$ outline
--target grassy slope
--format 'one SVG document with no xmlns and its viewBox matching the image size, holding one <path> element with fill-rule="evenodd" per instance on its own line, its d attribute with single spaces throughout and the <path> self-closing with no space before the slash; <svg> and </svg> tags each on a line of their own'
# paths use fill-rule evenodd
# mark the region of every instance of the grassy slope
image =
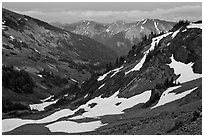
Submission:
<svg viewBox="0 0 204 137">
<path fill-rule="evenodd" d="M 142 104 L 137 105 L 129 109 L 125 110 L 125 113 L 120 115 L 116 115 L 102 116 L 101 119 L 102 123 L 108 123 L 108 125 L 100 128 L 93 132 L 81 133 L 79 134 L 95 134 L 93 135 L 100 134 L 104 135 L 107 134 L 143 134 L 141 135 L 148 134 L 197 134 L 197 135 L 202 133 L 201 124 L 202 126 L 202 116 L 195 117 L 194 113 L 196 111 L 200 113 L 202 105 L 202 91 L 201 84 L 202 79 L 200 79 L 190 82 L 184 83 L 181 88 L 174 91 L 177 92 L 184 91 L 190 88 L 194 87 L 199 86 L 199 88 L 183 98 L 172 102 L 160 107 L 153 109 L 148 108 L 144 109 Z M 18 128 L 10 132 L 4 133 L 5 134 L 28 134 L 26 135 L 32 134 L 68 134 L 66 133 L 51 133 L 48 129 L 44 127 L 47 124 L 28 124 L 30 125 L 25 125 Z M 85 119 L 76 121 L 74 122 L 83 122 Z M 36 115 L 32 115 L 33 119 L 37 117 L 40 118 Z M 94 121 L 94 119 L 88 119 L 85 121 Z M 39 131 L 36 133 L 36 127 Z M 60 120 L 66 119 L 65 117 Z"/>
</svg>

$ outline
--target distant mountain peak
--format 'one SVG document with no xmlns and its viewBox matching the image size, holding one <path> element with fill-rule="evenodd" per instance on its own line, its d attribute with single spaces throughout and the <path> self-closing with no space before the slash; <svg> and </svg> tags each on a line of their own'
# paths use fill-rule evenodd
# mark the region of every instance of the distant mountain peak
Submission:
<svg viewBox="0 0 204 137">
<path fill-rule="evenodd" d="M 158 34 L 161 32 L 165 32 L 169 31 L 173 27 L 175 23 L 174 22 L 162 21 L 164 20 L 146 18 L 139 21 L 128 23 L 123 20 L 118 20 L 111 23 L 98 23 L 93 21 L 83 20 L 82 21 L 71 24 L 63 25 L 64 28 L 77 34 L 84 35 L 94 39 L 99 42 L 100 42 L 109 47 L 110 47 L 117 52 L 119 56 L 126 54 L 127 54 L 130 49 L 131 49 L 132 45 L 136 44 L 141 41 L 143 36 L 146 35 L 148 36 L 151 32 Z"/>
</svg>

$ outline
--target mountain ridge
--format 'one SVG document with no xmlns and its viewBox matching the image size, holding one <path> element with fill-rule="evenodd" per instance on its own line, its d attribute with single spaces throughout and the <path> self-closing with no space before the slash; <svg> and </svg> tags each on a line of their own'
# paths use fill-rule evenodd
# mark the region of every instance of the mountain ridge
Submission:
<svg viewBox="0 0 204 137">
<path fill-rule="evenodd" d="M 144 19 L 139 21 L 127 23 L 121 20 L 110 23 L 99 23 L 92 21 L 87 21 L 89 20 L 84 21 L 80 21 L 75 23 L 69 24 L 55 24 L 55 25 L 63 28 L 70 31 L 75 32 L 73 33 L 84 35 L 96 40 L 100 42 L 109 47 L 110 47 L 118 53 L 118 56 L 127 55 L 128 51 L 131 49 L 132 45 L 139 43 L 145 35 L 147 36 L 152 33 L 158 34 L 162 32 L 166 32 L 170 30 L 176 22 L 170 22 L 162 20 L 156 19 Z"/>
<path fill-rule="evenodd" d="M 15 109 L 15 104 L 25 108 L 29 107 L 28 104 L 37 102 L 46 97 L 53 95 L 59 95 L 68 87 L 76 83 L 82 84 L 85 80 L 89 78 L 94 71 L 105 71 L 105 63 L 114 62 L 116 57 L 116 53 L 102 44 L 87 37 L 76 34 L 53 26 L 47 23 L 37 19 L 10 11 L 3 8 L 2 11 L 2 61 L 3 85 L 3 101 L 5 106 L 4 111 L 5 112 Z M 10 103 L 11 108 L 5 105 Z M 25 85 L 21 84 L 25 81 Z M 19 104 L 17 102 L 25 102 Z M 14 95 L 17 95 L 15 99 Z"/>
</svg>

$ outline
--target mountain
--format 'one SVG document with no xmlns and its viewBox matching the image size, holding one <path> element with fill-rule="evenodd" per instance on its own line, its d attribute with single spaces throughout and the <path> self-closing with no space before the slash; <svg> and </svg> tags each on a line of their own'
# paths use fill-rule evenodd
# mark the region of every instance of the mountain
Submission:
<svg viewBox="0 0 204 137">
<path fill-rule="evenodd" d="M 40 20 L 13 12 L 6 9 L 2 9 L 2 53 L 3 93 L 3 100 L 4 112 L 9 112 L 18 108 L 17 106 L 22 109 L 27 108 L 30 103 L 40 102 L 41 99 L 54 95 L 59 95 L 68 87 L 74 83 L 79 83 L 80 86 L 84 81 L 90 77 L 92 72 L 99 71 L 104 71 L 104 64 L 115 61 L 117 55 L 114 51 L 100 43 L 87 37 L 73 33 L 51 25 Z"/>
<path fill-rule="evenodd" d="M 131 49 L 132 45 L 139 43 L 145 35 L 147 36 L 152 33 L 157 34 L 164 32 L 168 32 L 175 24 L 175 22 L 171 22 L 157 19 L 146 19 L 139 21 L 130 23 L 126 23 L 126 22 L 120 20 L 112 23 L 107 24 L 94 22 L 95 21 L 88 21 L 86 20 L 78 22 L 71 24 L 62 24 L 58 22 L 52 24 L 70 31 L 74 33 L 87 36 L 111 48 L 118 53 L 118 57 L 119 56 L 127 55 L 129 50 Z"/>
<path fill-rule="evenodd" d="M 120 64 L 113 69 L 103 74 L 94 75 L 89 79 L 79 88 L 69 88 L 65 90 L 64 95 L 56 97 L 51 96 L 44 99 L 41 103 L 31 104 L 30 107 L 32 111 L 31 115 L 19 115 L 19 118 L 7 119 L 3 119 L 3 134 L 84 134 L 88 135 L 92 134 L 96 135 L 117 134 L 143 134 L 157 135 L 166 134 L 202 134 L 202 24 L 185 22 L 180 21 L 170 31 L 164 34 L 160 34 L 144 39 L 132 48 L 122 64 Z"/>
</svg>

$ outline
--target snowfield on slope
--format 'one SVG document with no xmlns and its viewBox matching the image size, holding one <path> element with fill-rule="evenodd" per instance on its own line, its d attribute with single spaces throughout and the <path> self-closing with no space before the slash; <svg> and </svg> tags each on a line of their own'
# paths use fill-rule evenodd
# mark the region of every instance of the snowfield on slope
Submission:
<svg viewBox="0 0 204 137">
<path fill-rule="evenodd" d="M 202 74 L 198 74 L 194 73 L 192 67 L 193 63 L 189 63 L 187 64 L 180 62 L 176 61 L 173 57 L 173 56 L 172 54 L 171 59 L 172 60 L 171 64 L 169 64 L 170 67 L 174 69 L 174 73 L 177 75 L 181 74 L 180 75 L 180 77 L 176 80 L 181 83 L 182 83 L 193 80 L 199 78 L 203 77 L 202 76 Z"/>
<path fill-rule="evenodd" d="M 119 71 L 120 73 L 120 70 L 124 67 L 122 66 L 119 68 L 117 68 L 112 71 L 116 71 L 109 77 L 111 77 L 115 76 Z"/>
<path fill-rule="evenodd" d="M 80 119 L 82 118 L 89 117 L 94 118 L 100 116 L 112 114 L 119 114 L 124 113 L 123 110 L 134 106 L 140 103 L 144 103 L 148 101 L 151 95 L 151 91 L 147 91 L 140 94 L 127 99 L 123 98 L 118 98 L 117 96 L 119 92 L 119 91 L 115 93 L 115 94 L 108 98 L 105 98 L 97 97 L 91 100 L 85 104 L 74 110 L 73 111 L 69 109 L 64 109 L 57 111 L 54 113 L 44 118 L 37 120 L 33 120 L 16 118 L 6 119 L 2 120 L 3 125 L 2 128 L 2 132 L 7 132 L 12 130 L 20 126 L 28 124 L 38 124 L 52 122 L 57 120 L 63 117 L 66 117 L 72 115 L 76 112 L 81 108 L 85 108 L 84 109 L 89 112 L 86 112 L 80 116 L 76 116 L 76 119 Z M 70 123 L 69 127 L 74 125 L 72 124 L 75 123 L 76 127 L 82 127 L 78 129 L 73 127 L 74 129 L 73 131 L 67 130 L 67 128 L 64 129 L 63 132 L 73 133 L 75 130 L 76 134 L 78 132 L 83 132 L 95 130 L 97 126 L 98 127 L 103 126 L 99 121 L 95 123 L 91 122 L 85 123 L 67 122 L 60 121 L 55 124 L 58 126 L 54 126 L 53 127 L 54 123 L 47 126 L 50 130 L 54 132 L 59 130 L 59 123 L 62 122 L 62 125 L 65 124 L 67 127 Z M 88 105 L 92 103 L 97 103 L 97 105 L 92 108 L 88 107 L 90 106 Z M 123 102 L 120 105 L 116 106 L 115 104 L 119 102 Z M 88 127 L 94 127 L 92 128 L 82 128 L 86 125 Z M 75 117 L 71 118 L 69 119 L 75 119 Z"/>
<path fill-rule="evenodd" d="M 202 22 L 201 24 L 197 24 L 192 23 L 186 27 L 189 28 L 198 28 L 202 29 Z"/>
<path fill-rule="evenodd" d="M 30 104 L 29 106 L 31 110 L 45 111 L 44 110 L 45 108 L 51 105 L 56 103 L 58 100 L 54 100 L 56 101 L 46 102 L 45 102 L 37 104 Z"/>
<path fill-rule="evenodd" d="M 98 89 L 101 89 L 105 84 L 105 83 L 101 85 Z"/>
<path fill-rule="evenodd" d="M 43 99 L 39 101 L 44 102 L 51 99 L 51 98 L 55 96 L 53 95 L 50 96 L 44 99 Z"/>
<path fill-rule="evenodd" d="M 106 125 L 107 124 L 102 124 L 101 121 L 97 121 L 82 123 L 78 123 L 70 121 L 58 121 L 60 122 L 56 122 L 52 124 L 50 124 L 44 127 L 50 128 L 48 129 L 52 132 L 59 132 L 74 133 L 80 133 L 85 132 L 92 131 L 102 126 Z"/>
<path fill-rule="evenodd" d="M 106 73 L 101 76 L 98 77 L 97 81 L 99 81 L 103 80 L 106 76 L 112 72 L 116 72 L 110 76 L 113 77 L 116 73 L 120 72 L 120 70 L 124 67 L 122 66 L 118 68 L 117 68 Z"/>
<path fill-rule="evenodd" d="M 100 120 L 92 122 L 85 122 L 79 123 L 68 120 L 88 118 L 97 118 L 101 116 L 107 115 L 122 114 L 124 110 L 132 107 L 141 103 L 146 103 L 150 98 L 151 94 L 151 90 L 149 90 L 129 98 L 118 98 L 119 91 L 107 98 L 96 97 L 85 104 L 74 110 L 73 111 L 69 109 L 64 109 L 57 111 L 54 113 L 44 118 L 37 120 L 33 120 L 16 118 L 6 119 L 2 120 L 3 125 L 2 128 L 2 132 L 7 132 L 12 130 L 23 125 L 30 124 L 40 124 L 44 123 L 55 122 L 54 123 L 46 125 L 45 127 L 50 128 L 48 129 L 52 132 L 57 132 L 76 133 L 83 132 L 92 131 L 102 126 L 106 125 L 107 124 L 102 124 Z M 169 93 L 172 91 L 182 86 L 175 86 L 177 87 L 172 87 L 167 89 L 161 96 L 160 99 L 156 105 L 151 108 L 152 109 L 166 104 L 184 97 L 189 94 L 198 87 L 194 88 L 184 92 L 178 94 L 174 93 Z M 66 117 L 72 115 L 80 109 L 83 109 L 88 112 L 86 112 L 81 115 L 80 115 L 67 119 L 67 121 L 61 121 L 53 122 L 61 118 Z M 96 102 L 96 106 L 90 108 L 90 104 L 91 104 Z M 115 105 L 118 104 L 120 105 Z"/>
<path fill-rule="evenodd" d="M 27 124 L 35 124 L 46 123 L 50 122 L 55 121 L 60 118 L 67 116 L 72 115 L 75 113 L 69 109 L 63 109 L 61 110 L 60 110 L 44 118 L 37 120 L 22 119 L 18 118 L 14 118 L 6 119 L 2 120 L 2 132 L 7 132 L 12 130 L 20 126 Z"/>
<path fill-rule="evenodd" d="M 146 59 L 147 54 L 146 53 L 137 65 L 135 65 L 135 67 L 130 70 L 126 72 L 125 71 L 125 75 L 126 75 L 131 72 L 133 71 L 137 71 L 140 70 L 140 67 L 141 69 Z"/>
<path fill-rule="evenodd" d="M 155 26 L 157 32 L 159 33 L 160 31 L 158 28 L 157 24 L 158 26 L 158 23 L 156 22 L 154 22 L 154 26 Z"/>
<path fill-rule="evenodd" d="M 45 102 L 51 99 L 51 98 L 55 96 L 53 95 L 50 96 L 44 99 L 40 100 L 42 103 L 34 104 L 30 104 L 29 106 L 31 110 L 45 111 L 44 110 L 45 108 L 51 105 L 56 103 L 58 100 L 58 99 L 54 101 Z"/>
<path fill-rule="evenodd" d="M 144 103 L 148 101 L 151 95 L 151 91 L 149 90 L 137 95 L 136 95 L 132 97 L 125 99 L 127 98 L 118 98 L 119 91 L 118 91 L 114 94 L 108 98 L 101 98 L 101 96 L 95 98 L 89 101 L 84 105 L 81 106 L 77 109 L 83 109 L 88 112 L 83 113 L 81 117 L 77 117 L 79 118 L 83 118 L 85 117 L 89 118 L 94 118 L 100 116 L 107 115 L 120 114 L 124 113 L 123 110 L 130 108 L 140 103 Z M 88 107 L 90 106 L 88 105 L 93 103 L 97 103 L 97 105 L 92 108 Z M 114 104 L 121 102 L 118 106 Z"/>
<path fill-rule="evenodd" d="M 174 93 L 169 93 L 172 91 L 181 87 L 182 86 L 178 86 L 169 88 L 165 91 L 164 91 L 160 98 L 158 102 L 155 106 L 151 107 L 151 109 L 161 106 L 174 101 L 182 98 L 189 94 L 197 88 L 197 87 L 194 88 L 178 94 Z"/>
<path fill-rule="evenodd" d="M 180 29 L 179 29 L 173 33 L 171 37 L 172 37 L 172 40 L 180 31 Z"/>
<path fill-rule="evenodd" d="M 97 81 L 102 81 L 106 76 L 112 72 L 113 71 L 110 71 L 106 73 L 101 76 L 98 77 Z"/>
<path fill-rule="evenodd" d="M 140 70 L 140 67 L 141 69 L 146 59 L 147 54 L 151 51 L 155 49 L 155 47 L 159 42 L 159 41 L 165 37 L 166 37 L 171 34 L 173 33 L 171 32 L 168 33 L 164 34 L 160 36 L 156 37 L 152 39 L 151 47 L 145 52 L 144 51 L 144 56 L 143 57 L 137 65 L 135 65 L 135 67 L 130 70 L 126 72 L 125 71 L 125 75 L 126 75 L 131 72 L 133 71 L 137 71 Z"/>
<path fill-rule="evenodd" d="M 141 24 L 145 24 L 147 20 L 148 19 L 144 19 L 143 23 Z"/>
</svg>

